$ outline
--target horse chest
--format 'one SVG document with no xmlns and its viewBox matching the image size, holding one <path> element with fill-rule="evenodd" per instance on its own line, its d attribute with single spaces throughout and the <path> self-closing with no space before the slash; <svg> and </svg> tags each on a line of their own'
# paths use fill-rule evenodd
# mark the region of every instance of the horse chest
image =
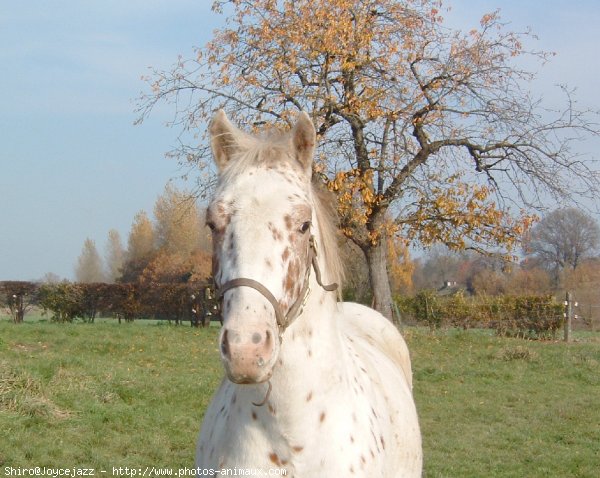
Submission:
<svg viewBox="0 0 600 478">
<path fill-rule="evenodd" d="M 322 404 L 316 413 L 312 410 L 306 413 L 307 426 L 305 430 L 306 447 L 304 457 L 298 463 L 299 476 L 382 476 L 383 462 L 382 447 L 377 438 L 382 436 L 383 430 L 380 421 L 370 414 L 371 407 L 366 399 L 353 399 L 346 390 L 343 397 L 335 397 Z"/>
<path fill-rule="evenodd" d="M 270 467 L 285 468 L 288 476 L 294 476 L 298 478 L 320 476 L 326 477 L 351 476 L 363 477 L 382 476 L 383 464 L 382 445 L 377 437 L 381 437 L 382 430 L 376 420 L 370 420 L 365 413 L 354 413 L 350 407 L 339 406 L 340 402 L 330 401 L 328 407 L 307 407 L 300 422 L 288 429 L 279 422 L 267 423 L 263 426 L 246 428 L 242 433 L 247 451 L 247 456 L 253 456 L 251 462 L 256 463 L 257 456 Z"/>
<path fill-rule="evenodd" d="M 385 444 L 383 418 L 378 416 L 367 395 L 353 394 L 342 382 L 332 389 L 334 393 L 322 394 L 317 390 L 302 397 L 303 405 L 298 413 L 289 409 L 284 401 L 268 401 L 264 406 L 258 407 L 252 404 L 249 397 L 241 397 L 233 391 L 233 384 L 229 393 L 225 393 L 228 406 L 208 415 L 203 433 L 206 439 L 200 441 L 205 444 L 198 464 L 206 468 L 287 469 L 287 476 L 304 477 L 325 476 L 382 476 Z"/>
</svg>

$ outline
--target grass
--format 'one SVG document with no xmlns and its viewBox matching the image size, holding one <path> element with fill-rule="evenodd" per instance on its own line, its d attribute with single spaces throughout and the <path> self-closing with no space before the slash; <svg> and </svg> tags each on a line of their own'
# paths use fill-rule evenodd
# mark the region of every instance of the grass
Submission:
<svg viewBox="0 0 600 478">
<path fill-rule="evenodd" d="M 115 323 L 79 324 L 26 323 L 18 326 L 3 321 L 0 326 L 0 469 L 4 466 L 22 467 L 33 465 L 51 467 L 77 466 L 108 470 L 113 466 L 166 466 L 175 468 L 189 466 L 193 463 L 194 444 L 202 414 L 219 379 L 221 372 L 216 346 L 216 329 L 192 330 L 188 327 L 171 327 L 136 323 L 119 325 Z"/>
<path fill-rule="evenodd" d="M 415 396 L 420 415 L 424 441 L 426 477 L 596 477 L 600 468 L 600 336 L 586 336 L 586 341 L 572 344 L 524 341 L 517 339 L 499 338 L 482 331 L 452 331 L 430 334 L 409 330 L 407 336 L 412 351 L 414 368 Z"/>
<path fill-rule="evenodd" d="M 216 346 L 217 328 L 202 330 L 138 322 L 119 325 L 112 321 L 89 324 L 55 324 L 47 322 L 28 322 L 18 325 L 0 320 L 0 475 L 6 466 L 85 467 L 110 470 L 113 466 L 191 467 L 200 419 L 222 374 Z M 580 342 L 572 344 L 522 341 L 495 337 L 486 331 L 441 331 L 433 334 L 423 329 L 408 328 L 405 333 L 413 358 L 415 395 L 423 432 L 426 477 L 593 477 L 600 468 L 600 334 L 579 335 Z"/>
</svg>

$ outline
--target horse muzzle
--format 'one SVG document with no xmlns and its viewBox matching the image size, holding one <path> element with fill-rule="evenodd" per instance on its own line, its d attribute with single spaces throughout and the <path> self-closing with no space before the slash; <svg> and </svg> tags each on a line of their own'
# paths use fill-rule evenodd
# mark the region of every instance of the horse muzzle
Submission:
<svg viewBox="0 0 600 478">
<path fill-rule="evenodd" d="M 268 329 L 241 330 L 224 326 L 220 335 L 220 345 L 221 357 L 227 376 L 232 382 L 240 384 L 250 384 L 266 382 L 271 376 L 277 356 L 277 337 Z"/>
</svg>

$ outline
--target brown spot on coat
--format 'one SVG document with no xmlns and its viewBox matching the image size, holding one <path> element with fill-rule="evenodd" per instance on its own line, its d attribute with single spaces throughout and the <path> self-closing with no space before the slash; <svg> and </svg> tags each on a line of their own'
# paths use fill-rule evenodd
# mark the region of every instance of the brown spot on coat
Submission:
<svg viewBox="0 0 600 478">
<path fill-rule="evenodd" d="M 271 223 L 269 221 L 268 226 L 268 227 L 272 234 L 273 239 L 277 242 L 279 242 L 283 240 L 283 236 L 282 232 L 278 229 Z"/>
<path fill-rule="evenodd" d="M 269 454 L 269 458 L 271 461 L 273 463 L 278 466 L 281 466 L 281 462 L 277 454 L 273 452 Z"/>
<path fill-rule="evenodd" d="M 285 225 L 288 230 L 291 230 L 292 228 L 292 220 L 291 216 L 286 214 L 284 217 L 284 219 Z"/>
<path fill-rule="evenodd" d="M 321 412 L 321 413 L 319 417 L 319 422 L 322 423 L 323 423 L 326 417 L 326 413 L 325 412 Z"/>
<path fill-rule="evenodd" d="M 285 293 L 289 296 L 295 290 L 300 288 L 298 283 L 300 267 L 300 262 L 297 258 L 289 263 L 286 277 L 284 281 L 284 289 Z"/>
</svg>

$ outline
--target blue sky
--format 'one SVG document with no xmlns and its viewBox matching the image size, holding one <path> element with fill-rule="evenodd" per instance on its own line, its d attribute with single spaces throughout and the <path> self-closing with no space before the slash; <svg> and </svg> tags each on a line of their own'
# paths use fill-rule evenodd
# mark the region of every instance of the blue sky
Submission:
<svg viewBox="0 0 600 478">
<path fill-rule="evenodd" d="M 177 60 L 177 55 L 190 56 L 194 45 L 203 45 L 224 19 L 210 11 L 211 0 L 58 0 L 48 1 L 30 0 L 23 2 L 0 1 L 0 207 L 0 280 L 36 280 L 50 272 L 72 280 L 74 266 L 86 237 L 92 238 L 103 255 L 108 231 L 116 227 L 125 243 L 134 214 L 142 208 L 151 214 L 155 200 L 169 179 L 179 176 L 177 163 L 163 156 L 176 142 L 177 132 L 163 126 L 170 116 L 168 107 L 159 110 L 140 126 L 134 126 L 134 100 L 145 87 L 140 77 L 148 73 L 148 67 L 167 68 Z M 451 12 L 445 15 L 451 25 L 469 29 L 476 24 L 483 13 L 500 8 L 504 19 L 517 31 L 530 25 L 539 38 L 533 47 L 557 52 L 555 59 L 541 71 L 535 87 L 552 105 L 556 91 L 553 84 L 566 83 L 577 88 L 580 105 L 600 109 L 598 48 L 600 44 L 600 3 L 592 0 L 575 2 L 558 1 L 454 0 Z M 581 152 L 593 152 L 599 141 L 583 142 Z"/>
</svg>

